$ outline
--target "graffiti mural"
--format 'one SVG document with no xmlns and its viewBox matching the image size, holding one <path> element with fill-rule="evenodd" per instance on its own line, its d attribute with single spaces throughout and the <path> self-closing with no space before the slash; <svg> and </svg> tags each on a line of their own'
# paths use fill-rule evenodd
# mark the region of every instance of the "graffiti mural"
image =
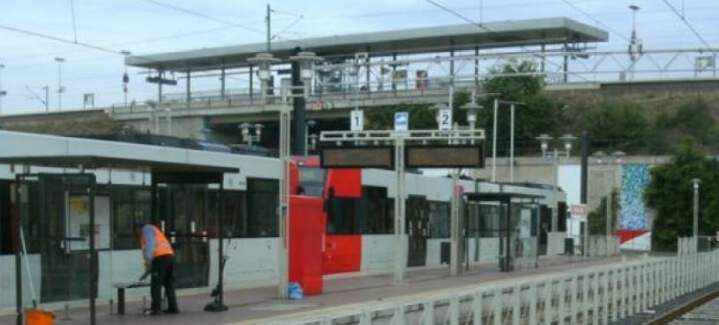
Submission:
<svg viewBox="0 0 719 325">
<path fill-rule="evenodd" d="M 624 164 L 622 170 L 621 209 L 621 222 L 620 229 L 631 230 L 647 230 L 647 211 L 643 196 L 645 188 L 648 186 L 650 178 L 649 170 L 650 166 L 646 164 Z"/>
</svg>

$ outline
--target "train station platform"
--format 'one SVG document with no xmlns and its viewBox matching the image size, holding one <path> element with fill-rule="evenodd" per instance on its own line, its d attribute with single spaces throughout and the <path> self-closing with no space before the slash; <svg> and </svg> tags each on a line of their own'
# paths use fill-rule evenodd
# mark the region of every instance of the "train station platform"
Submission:
<svg viewBox="0 0 719 325">
<path fill-rule="evenodd" d="M 620 257 L 601 258 L 561 257 L 540 258 L 538 267 L 507 273 L 500 272 L 496 262 L 473 265 L 467 272 L 455 277 L 449 277 L 449 266 L 429 268 L 408 269 L 405 284 L 394 285 L 392 272 L 369 274 L 347 274 L 326 276 L 324 294 L 306 297 L 300 300 L 280 300 L 276 298 L 276 286 L 269 286 L 245 289 L 227 290 L 225 294 L 225 303 L 230 308 L 227 312 L 213 313 L 203 312 L 203 307 L 211 300 L 208 293 L 179 294 L 180 315 L 142 316 L 143 300 L 127 302 L 126 315 L 117 315 L 111 308 L 108 302 L 99 302 L 98 309 L 97 324 L 108 325 L 137 324 L 171 324 L 175 325 L 194 324 L 210 325 L 231 324 L 271 324 L 331 311 L 339 311 L 346 308 L 415 296 L 419 296 L 460 289 L 470 286 L 493 286 L 565 273 L 570 274 L 577 272 L 607 267 L 622 262 Z M 84 308 L 72 308 L 69 312 L 69 319 L 65 319 L 65 311 L 56 311 L 57 318 L 55 324 L 89 325 L 89 312 Z M 15 321 L 14 314 L 5 313 L 0 319 L 0 324 L 14 325 Z M 628 260 L 641 258 L 638 256 L 627 256 Z"/>
</svg>

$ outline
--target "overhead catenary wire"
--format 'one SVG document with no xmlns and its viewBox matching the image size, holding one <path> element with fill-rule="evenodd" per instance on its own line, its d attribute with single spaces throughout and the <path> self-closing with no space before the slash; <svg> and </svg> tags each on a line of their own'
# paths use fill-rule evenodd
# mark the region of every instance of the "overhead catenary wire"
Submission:
<svg viewBox="0 0 719 325">
<path fill-rule="evenodd" d="M 200 12 L 190 10 L 177 6 L 159 1 L 155 0 L 142 0 L 142 1 L 158 6 L 173 10 L 194 16 L 217 22 L 223 24 L 232 26 L 249 31 L 261 34 L 264 34 L 265 32 L 259 29 L 240 24 L 227 20 L 208 15 Z"/>
<path fill-rule="evenodd" d="M 711 45 L 703 38 L 686 18 L 683 14 L 682 14 L 671 4 L 666 0 L 663 0 L 666 5 L 677 15 L 692 32 L 701 42 L 707 49 L 711 49 Z"/>
<path fill-rule="evenodd" d="M 580 8 L 569 0 L 562 0 L 562 1 L 575 10 L 594 22 L 599 25 L 616 34 L 616 35 L 629 42 L 630 38 L 608 25 L 600 21 L 585 11 Z"/>
<path fill-rule="evenodd" d="M 250 27 L 227 20 L 209 15 L 199 12 L 187 9 L 155 0 L 142 0 L 142 1 L 173 10 L 185 13 L 186 14 L 198 17 L 217 22 L 223 24 L 232 26 L 256 33 L 263 35 L 267 34 L 265 31 L 255 28 Z M 304 43 L 300 41 L 295 39 L 289 39 L 289 38 L 285 41 L 291 41 L 302 44 Z M 276 38 L 284 39 L 285 38 L 276 35 Z"/>
<path fill-rule="evenodd" d="M 37 37 L 62 43 L 81 46 L 87 48 L 96 50 L 108 53 L 118 54 L 122 55 L 121 51 L 111 49 L 87 43 L 69 40 L 62 38 L 41 33 L 19 28 L 9 26 L 0 24 L 0 29 Z"/>
</svg>

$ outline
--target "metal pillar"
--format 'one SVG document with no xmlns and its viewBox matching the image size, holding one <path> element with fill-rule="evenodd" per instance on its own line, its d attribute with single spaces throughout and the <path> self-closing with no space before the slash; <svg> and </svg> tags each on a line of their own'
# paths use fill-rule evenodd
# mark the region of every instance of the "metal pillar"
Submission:
<svg viewBox="0 0 719 325">
<path fill-rule="evenodd" d="M 497 99 L 495 97 L 493 108 L 493 142 L 492 147 L 493 145 L 492 156 L 492 182 L 496 182 L 497 176 L 496 162 L 497 152 L 497 122 L 498 106 L 499 104 Z"/>
<path fill-rule="evenodd" d="M 510 157 L 509 161 L 510 165 L 510 182 L 514 182 L 514 148 L 515 142 L 514 144 L 515 132 L 515 103 L 511 103 L 510 110 L 510 125 L 511 123 L 510 130 Z"/>
<path fill-rule="evenodd" d="M 224 99 L 225 99 L 226 93 L 226 84 L 225 86 L 226 72 L 224 66 L 221 70 L 221 93 L 221 98 Z"/>
<path fill-rule="evenodd" d="M 558 178 L 559 158 L 559 154 L 558 149 L 554 148 L 553 153 L 553 159 L 552 178 L 553 182 L 552 195 L 552 207 L 551 232 L 558 232 L 558 213 L 557 200 Z"/>
<path fill-rule="evenodd" d="M 21 256 L 22 252 L 21 247 L 22 247 L 21 236 L 21 222 L 22 224 L 21 216 L 22 214 L 18 212 L 15 218 L 15 255 L 16 289 L 16 313 L 17 311 L 16 325 L 24 325 L 24 312 L 22 304 L 23 299 L 22 290 L 22 271 L 21 267 L 22 261 Z M 20 176 L 17 176 L 15 189 L 17 194 L 16 195 L 17 201 L 15 202 L 17 207 L 22 206 L 24 192 Z"/>
<path fill-rule="evenodd" d="M 163 93 L 162 86 L 162 82 L 164 78 L 164 73 L 162 70 L 158 70 L 158 80 L 159 78 L 157 85 L 158 83 L 158 103 L 160 103 L 163 101 L 162 98 Z"/>
<path fill-rule="evenodd" d="M 97 282 L 98 277 L 97 266 L 96 240 L 94 235 L 89 235 L 89 257 L 91 273 L 90 274 L 90 284 L 89 288 L 90 294 L 90 325 L 96 325 L 96 304 Z M 89 202 L 89 213 L 90 217 L 89 224 L 89 229 L 95 229 L 95 214 L 94 203 L 95 195 L 94 174 L 93 177 L 93 181 L 86 190 Z M 80 170 L 82 170 L 83 166 L 80 166 Z"/>
<path fill-rule="evenodd" d="M 251 65 L 249 65 L 249 92 L 250 102 L 252 105 L 254 96 L 253 92 L 254 80 L 253 66 Z"/>
<path fill-rule="evenodd" d="M 589 135 L 585 132 L 581 136 L 582 140 L 581 151 L 581 170 L 580 199 L 580 203 L 587 204 L 588 176 L 588 159 L 589 155 L 590 147 Z M 589 216 L 587 216 L 585 222 L 583 244 L 583 256 L 587 256 L 588 250 L 587 250 L 589 230 Z"/>
<path fill-rule="evenodd" d="M 218 311 L 228 310 L 224 303 L 224 268 L 226 261 L 224 250 L 224 226 L 223 228 L 224 221 L 220 219 L 218 222 L 218 240 L 219 238 L 218 249 L 219 262 L 218 271 L 218 301 Z M 219 186 L 219 190 L 218 211 L 223 211 L 223 201 L 224 183 L 220 177 Z"/>
<path fill-rule="evenodd" d="M 479 54 L 479 47 L 475 47 L 475 52 L 474 67 L 475 87 L 476 88 L 480 87 L 479 86 L 479 58 L 478 60 Z"/>
<path fill-rule="evenodd" d="M 187 72 L 186 70 L 186 101 L 188 109 L 190 108 L 191 96 L 191 73 L 189 69 Z"/>
<path fill-rule="evenodd" d="M 396 62 L 397 58 L 397 54 L 393 52 L 392 57 L 392 75 L 391 77 L 392 81 L 391 85 L 391 89 L 396 93 L 396 84 L 395 80 L 396 66 L 397 66 Z"/>
<path fill-rule="evenodd" d="M 567 55 L 565 54 L 563 57 L 563 82 L 566 84 L 568 81 L 568 71 L 569 59 Z M 565 42 L 564 46 L 564 50 L 566 53 L 567 49 L 567 45 Z"/>
<path fill-rule="evenodd" d="M 301 66 L 300 62 L 295 61 L 291 63 L 292 69 L 292 75 L 293 113 L 294 117 L 293 121 L 294 137 L 294 144 L 292 154 L 297 155 L 303 155 L 305 151 L 306 141 L 304 130 L 306 122 L 306 105 L 304 96 L 300 96 L 304 93 L 303 84 L 304 84 L 300 77 Z M 298 47 L 293 50 L 293 55 L 297 55 L 302 50 Z"/>
<path fill-rule="evenodd" d="M 366 80 L 367 90 L 368 96 L 371 92 L 371 63 L 370 52 L 370 48 L 368 45 L 366 48 L 367 57 L 366 58 Z"/>
<path fill-rule="evenodd" d="M 455 67 L 454 52 L 453 48 L 451 51 L 450 49 L 450 85 L 454 85 Z M 450 43 L 453 44 L 454 42 L 450 40 Z"/>
<path fill-rule="evenodd" d="M 546 54 L 545 56 L 546 50 L 546 46 L 547 45 L 543 44 L 541 46 L 542 59 L 540 65 L 540 71 L 544 79 L 545 77 L 545 73 L 546 69 L 545 64 L 546 66 Z"/>
<path fill-rule="evenodd" d="M 696 178 L 692 179 L 693 189 L 693 231 L 692 233 L 695 240 L 698 238 L 698 234 L 699 204 L 699 189 L 701 181 Z M 693 248 L 696 249 L 696 247 Z"/>
</svg>

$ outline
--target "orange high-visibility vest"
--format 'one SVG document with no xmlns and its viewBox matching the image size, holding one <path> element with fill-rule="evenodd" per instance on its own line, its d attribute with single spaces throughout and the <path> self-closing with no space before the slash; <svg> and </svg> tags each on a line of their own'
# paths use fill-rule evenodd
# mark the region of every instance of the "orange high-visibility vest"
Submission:
<svg viewBox="0 0 719 325">
<path fill-rule="evenodd" d="M 155 241 L 153 258 L 169 255 L 173 257 L 174 253 L 170 243 L 162 232 L 156 226 L 152 225 L 154 232 Z M 141 247 L 143 254 L 145 250 L 146 241 L 144 233 L 141 238 Z"/>
</svg>

